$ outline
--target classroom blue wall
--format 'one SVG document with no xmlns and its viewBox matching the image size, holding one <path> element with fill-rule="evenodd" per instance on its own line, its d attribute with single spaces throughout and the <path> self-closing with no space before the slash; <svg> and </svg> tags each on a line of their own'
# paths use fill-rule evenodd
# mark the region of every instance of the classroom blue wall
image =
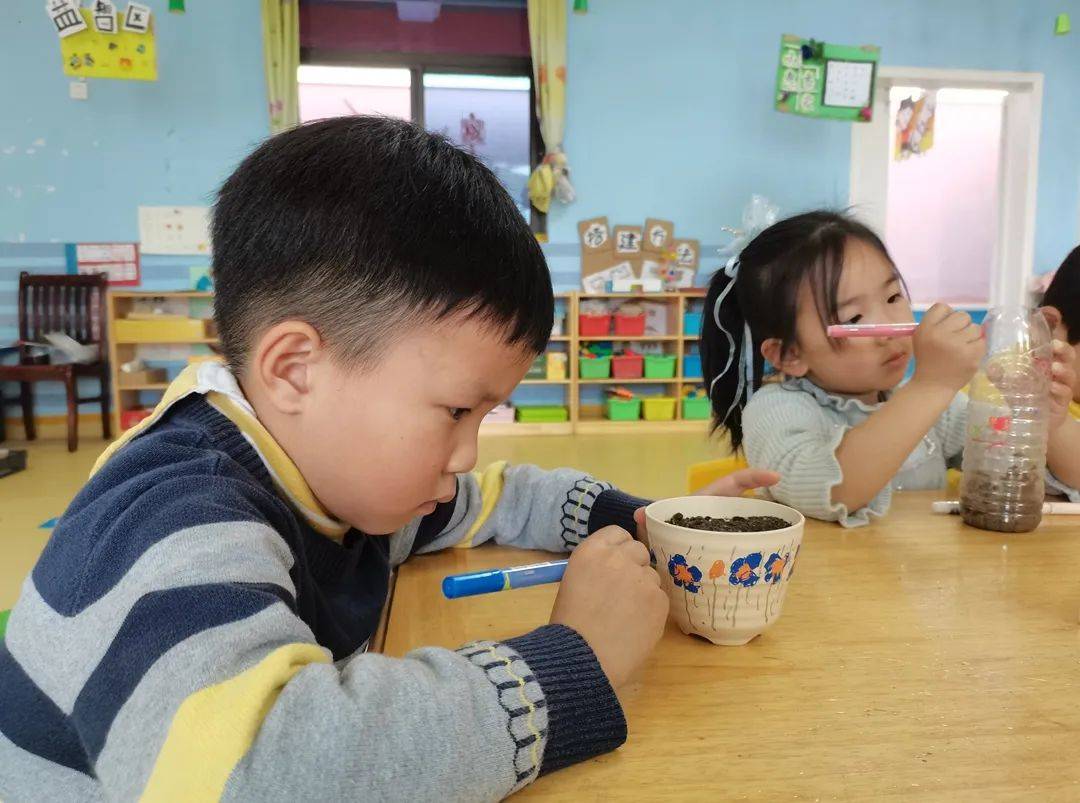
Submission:
<svg viewBox="0 0 1080 803">
<path fill-rule="evenodd" d="M 550 214 L 551 243 L 575 243 L 577 220 L 606 214 L 614 224 L 657 216 L 675 220 L 679 234 L 722 243 L 721 225 L 738 225 L 744 203 L 754 193 L 764 194 L 789 213 L 820 205 L 847 206 L 850 162 L 850 124 L 798 118 L 774 112 L 772 102 L 781 33 L 793 33 L 841 44 L 880 44 L 884 65 L 1042 72 L 1045 76 L 1039 179 L 1035 265 L 1038 272 L 1052 270 L 1080 238 L 1080 29 L 1059 38 L 1052 33 L 1056 14 L 1068 11 L 1080 27 L 1080 0 L 769 0 L 736 0 L 656 3 L 645 0 L 592 3 L 587 15 L 570 15 L 568 37 L 568 88 L 566 144 L 580 201 Z M 565 245 L 553 245 L 555 264 L 561 268 L 575 257 Z"/>
<path fill-rule="evenodd" d="M 0 120 L 0 242 L 129 241 L 138 239 L 136 205 L 207 205 L 215 187 L 248 149 L 268 133 L 258 0 L 195 1 L 184 15 L 167 13 L 167 0 L 148 0 L 154 12 L 159 74 L 158 82 L 90 80 L 88 101 L 71 100 L 67 94 L 71 78 L 61 72 L 58 40 L 41 0 L 3 0 L 4 25 L 0 38 L 0 97 L 5 101 Z"/>
<path fill-rule="evenodd" d="M 580 201 L 569 207 L 556 206 L 550 217 L 551 243 L 545 247 L 557 288 L 568 289 L 578 282 L 577 220 L 602 213 L 621 223 L 658 215 L 675 220 L 680 234 L 701 238 L 705 269 L 716 267 L 715 248 L 726 240 L 720 226 L 737 224 L 744 203 L 753 192 L 765 194 L 790 212 L 823 204 L 844 206 L 848 196 L 850 130 L 847 124 L 794 118 L 774 112 L 771 102 L 780 34 L 790 32 L 843 43 L 874 43 L 882 46 L 884 64 L 1042 72 L 1046 75 L 1040 160 L 1036 270 L 1051 270 L 1078 238 L 1080 207 L 1080 32 L 1053 37 L 1053 16 L 1067 10 L 1080 25 L 1080 0 L 866 0 L 856 5 L 848 0 L 671 0 L 606 0 L 569 19 L 567 145 Z M 168 14 L 166 0 L 148 0 L 155 13 L 160 79 L 155 83 L 91 80 L 89 101 L 70 101 L 55 36 L 40 0 L 2 0 L 0 39 L 0 96 L 6 104 L 0 119 L 0 343 L 14 339 L 16 273 L 64 271 L 63 242 L 136 240 L 138 204 L 204 205 L 234 163 L 268 132 L 258 0 L 192 0 L 185 15 Z M 143 256 L 144 288 L 182 288 L 195 258 Z M 40 412 L 59 412 L 60 393 L 42 388 Z"/>
<path fill-rule="evenodd" d="M 41 0 L 2 0 L 0 35 L 0 95 L 5 109 L 0 115 L 0 345 L 16 338 L 16 293 L 18 272 L 65 273 L 64 242 L 138 240 L 137 205 L 207 205 L 217 186 L 246 151 L 268 134 L 259 1 L 255 0 L 195 0 L 184 15 L 167 13 L 167 0 L 144 0 L 154 11 L 159 77 L 157 82 L 90 80 L 88 101 L 72 101 L 67 93 L 71 79 L 61 72 L 58 42 Z M 152 289 L 178 289 L 188 286 L 189 266 L 206 262 L 198 257 L 142 256 L 143 286 Z M 59 414 L 64 408 L 62 386 L 48 382 L 37 387 L 39 415 Z M 88 380 L 84 396 L 97 386 Z"/>
</svg>

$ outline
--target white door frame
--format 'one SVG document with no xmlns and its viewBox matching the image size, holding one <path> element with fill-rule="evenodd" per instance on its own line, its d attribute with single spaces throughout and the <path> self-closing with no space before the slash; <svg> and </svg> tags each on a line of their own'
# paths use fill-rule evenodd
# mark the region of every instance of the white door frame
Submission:
<svg viewBox="0 0 1080 803">
<path fill-rule="evenodd" d="M 991 305 L 1027 303 L 1029 282 L 1033 274 L 1038 165 L 1043 87 L 1043 74 L 1035 73 L 896 67 L 885 66 L 877 71 L 872 123 L 852 125 L 850 188 L 849 201 L 858 217 L 881 234 L 885 232 L 888 168 L 887 154 L 891 127 L 889 96 L 892 86 L 916 86 L 927 89 L 950 88 L 992 89 L 1009 91 L 1004 103 L 1000 177 L 1001 184 L 998 240 L 991 280 Z"/>
</svg>

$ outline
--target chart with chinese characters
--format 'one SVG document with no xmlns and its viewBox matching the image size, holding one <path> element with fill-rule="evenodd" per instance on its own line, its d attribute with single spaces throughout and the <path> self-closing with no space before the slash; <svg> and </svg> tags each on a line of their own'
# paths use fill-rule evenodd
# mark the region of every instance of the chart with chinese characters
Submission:
<svg viewBox="0 0 1080 803">
<path fill-rule="evenodd" d="M 868 123 L 872 118 L 875 74 L 880 57 L 880 48 L 868 45 L 854 47 L 828 44 L 820 41 L 786 34 L 782 37 L 780 56 L 776 74 L 775 106 L 778 111 L 802 116 Z"/>
</svg>

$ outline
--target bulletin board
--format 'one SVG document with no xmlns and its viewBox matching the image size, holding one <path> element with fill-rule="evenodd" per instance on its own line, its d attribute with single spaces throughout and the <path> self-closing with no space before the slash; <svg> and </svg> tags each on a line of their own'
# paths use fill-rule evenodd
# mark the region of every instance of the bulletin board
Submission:
<svg viewBox="0 0 1080 803">
<path fill-rule="evenodd" d="M 860 122 L 869 122 L 872 118 L 874 87 L 881 48 L 874 46 L 840 46 L 786 34 L 782 38 L 776 82 L 776 107 L 778 111 L 810 117 Z"/>
<path fill-rule="evenodd" d="M 157 81 L 155 37 L 152 26 L 144 33 L 121 30 L 120 14 L 117 14 L 116 34 L 99 33 L 92 24 L 91 9 L 83 8 L 79 10 L 87 24 L 87 29 L 60 39 L 64 73 L 73 77 L 122 79 L 149 81 Z"/>
</svg>

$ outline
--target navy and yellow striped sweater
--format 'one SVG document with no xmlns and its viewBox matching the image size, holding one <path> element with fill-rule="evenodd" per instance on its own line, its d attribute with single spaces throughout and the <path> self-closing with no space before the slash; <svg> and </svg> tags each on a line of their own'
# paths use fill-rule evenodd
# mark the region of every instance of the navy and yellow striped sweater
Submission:
<svg viewBox="0 0 1080 803">
<path fill-rule="evenodd" d="M 635 500 L 575 471 L 498 464 L 482 474 L 459 476 L 457 498 L 391 536 L 368 536 L 340 525 L 320 509 L 293 465 L 252 415 L 231 377 L 212 366 L 187 371 L 170 389 L 154 417 L 102 464 L 65 513 L 22 591 L 0 650 L 0 800 L 177 799 L 406 799 L 479 800 L 503 797 L 546 772 L 615 748 L 626 738 L 622 711 L 590 648 L 572 629 L 550 625 L 504 642 L 477 642 L 453 651 L 426 647 L 398 660 L 364 652 L 386 598 L 390 570 L 411 554 L 490 541 L 530 548 L 565 550 L 605 523 L 629 525 Z"/>
</svg>

